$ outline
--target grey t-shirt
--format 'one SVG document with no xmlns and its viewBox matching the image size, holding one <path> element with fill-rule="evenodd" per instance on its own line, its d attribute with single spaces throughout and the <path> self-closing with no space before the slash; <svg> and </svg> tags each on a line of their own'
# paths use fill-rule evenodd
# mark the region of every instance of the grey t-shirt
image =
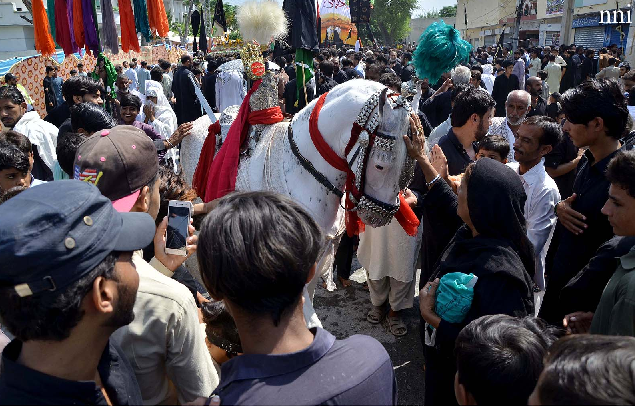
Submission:
<svg viewBox="0 0 635 406">
<path fill-rule="evenodd" d="M 320 328 L 310 329 L 315 337 L 313 343 L 304 350 L 295 353 L 276 355 L 257 355 L 247 354 L 236 357 L 222 365 L 221 374 L 221 381 L 214 393 L 219 395 L 223 404 L 284 405 L 351 404 L 395 405 L 397 401 L 397 388 L 392 364 L 388 354 L 382 345 L 376 339 L 362 335 L 355 335 L 343 340 L 337 340 L 328 332 Z"/>
</svg>

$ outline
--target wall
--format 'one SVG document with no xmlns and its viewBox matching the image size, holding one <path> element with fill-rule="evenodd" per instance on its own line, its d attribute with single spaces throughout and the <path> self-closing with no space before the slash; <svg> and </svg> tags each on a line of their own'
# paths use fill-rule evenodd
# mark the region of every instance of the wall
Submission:
<svg viewBox="0 0 635 406">
<path fill-rule="evenodd" d="M 426 30 L 428 26 L 437 21 L 443 20 L 446 24 L 451 25 L 455 25 L 456 17 L 445 17 L 436 19 L 432 18 L 428 19 L 424 18 L 415 18 L 410 20 L 410 32 L 406 40 L 409 43 L 418 41 L 422 33 Z"/>
</svg>

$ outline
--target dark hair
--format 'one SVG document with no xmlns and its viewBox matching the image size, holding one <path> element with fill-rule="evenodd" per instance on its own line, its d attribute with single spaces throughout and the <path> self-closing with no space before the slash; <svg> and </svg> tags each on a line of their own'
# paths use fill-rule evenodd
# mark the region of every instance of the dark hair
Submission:
<svg viewBox="0 0 635 406">
<path fill-rule="evenodd" d="M 132 58 L 131 62 L 137 63 L 135 62 L 137 62 L 137 58 Z"/>
<path fill-rule="evenodd" d="M 146 61 L 142 61 L 140 62 L 141 66 L 147 66 L 147 62 Z"/>
<path fill-rule="evenodd" d="M 319 66 L 320 72 L 326 76 L 332 76 L 334 71 L 334 64 L 331 62 L 326 60 L 321 62 L 320 61 Z"/>
<path fill-rule="evenodd" d="M 160 67 L 154 67 L 150 72 L 150 79 L 156 81 L 160 83 L 162 82 L 163 72 Z"/>
<path fill-rule="evenodd" d="M 552 119 L 557 120 L 559 115 L 562 114 L 562 108 L 560 103 L 559 102 L 555 102 L 550 104 L 546 106 L 545 112 L 546 116 Z"/>
<path fill-rule="evenodd" d="M 2 193 L 0 193 L 0 204 L 1 204 L 14 197 L 20 193 L 28 189 L 28 187 L 24 186 L 15 186 Z"/>
<path fill-rule="evenodd" d="M 116 121 L 101 107 L 92 103 L 80 103 L 71 107 L 70 111 L 71 115 L 71 126 L 73 131 L 76 132 L 81 128 L 91 135 L 95 132 L 105 129 L 110 129 L 117 125 Z"/>
<path fill-rule="evenodd" d="M 274 325 L 278 325 L 284 313 L 299 302 L 311 269 L 315 264 L 323 244 L 323 235 L 319 226 L 307 211 L 298 204 L 287 197 L 269 192 L 244 192 L 231 194 L 221 199 L 218 205 L 205 219 L 201 227 L 197 256 L 203 282 L 212 296 L 229 300 L 249 313 L 270 316 Z"/>
<path fill-rule="evenodd" d="M 557 102 L 561 102 L 562 100 L 562 95 L 558 92 L 554 92 L 550 94 L 550 98 L 551 97 Z"/>
<path fill-rule="evenodd" d="M 222 301 L 209 301 L 201 304 L 201 309 L 205 325 L 205 330 L 208 341 L 212 344 L 226 351 L 228 357 L 236 356 L 239 353 L 243 352 L 240 339 L 236 325 L 234 320 Z"/>
<path fill-rule="evenodd" d="M 287 62 L 285 58 L 283 56 L 279 56 L 275 58 L 274 62 L 280 66 L 282 70 L 284 68 Z"/>
<path fill-rule="evenodd" d="M 538 127 L 541 131 L 541 136 L 539 141 L 539 145 L 549 145 L 555 148 L 561 142 L 562 136 L 562 131 L 560 126 L 554 119 L 543 116 L 532 116 L 524 120 L 523 125 L 530 125 Z"/>
<path fill-rule="evenodd" d="M 69 73 L 70 73 L 71 77 L 72 76 L 75 74 L 77 74 L 77 70 L 75 69 L 71 69 Z"/>
<path fill-rule="evenodd" d="M 18 105 L 25 103 L 24 97 L 20 91 L 16 86 L 2 86 L 0 89 L 0 100 L 7 99 L 11 101 L 11 103 Z"/>
<path fill-rule="evenodd" d="M 62 93 L 64 98 L 69 105 L 74 105 L 73 96 L 78 96 L 82 97 L 87 94 L 95 94 L 102 90 L 101 84 L 94 79 L 83 76 L 73 76 L 64 82 L 62 86 Z"/>
<path fill-rule="evenodd" d="M 131 93 L 125 93 L 121 95 L 120 104 L 121 107 L 134 107 L 140 110 L 142 105 L 141 99 L 137 96 Z"/>
<path fill-rule="evenodd" d="M 617 58 L 612 57 L 610 59 L 609 57 L 608 64 L 609 66 L 614 65 L 617 60 L 615 59 Z"/>
<path fill-rule="evenodd" d="M 7 141 L 0 141 L 0 170 L 15 169 L 23 173 L 27 173 L 30 168 L 29 156 L 21 151 L 16 145 Z"/>
<path fill-rule="evenodd" d="M 186 54 L 184 54 L 181 58 L 181 64 L 184 64 L 190 61 L 192 61 L 192 57 L 190 55 Z"/>
<path fill-rule="evenodd" d="M 73 176 L 73 167 L 75 156 L 80 145 L 86 138 L 82 134 L 70 132 L 60 133 L 58 137 L 56 151 L 58 162 L 62 170 L 72 178 Z"/>
<path fill-rule="evenodd" d="M 567 90 L 562 97 L 561 105 L 568 121 L 574 124 L 582 124 L 586 125 L 592 120 L 597 117 L 602 118 L 609 137 L 620 139 L 625 131 L 629 114 L 626 101 L 624 96 L 617 81 L 613 79 L 605 80 L 598 80 L 592 79 L 584 82 L 574 88 Z"/>
<path fill-rule="evenodd" d="M 513 66 L 514 64 L 514 62 L 510 60 L 506 60 L 502 62 L 501 66 L 504 70 L 505 69 L 510 66 Z"/>
<path fill-rule="evenodd" d="M 46 75 L 47 74 L 52 71 L 53 71 L 57 70 L 52 66 L 46 66 L 45 73 L 46 71 Z"/>
<path fill-rule="evenodd" d="M 388 59 L 382 54 L 380 54 L 380 55 L 376 57 L 376 62 L 379 63 L 388 64 Z"/>
<path fill-rule="evenodd" d="M 499 154 L 503 160 L 508 156 L 510 150 L 510 145 L 506 138 L 502 136 L 498 135 L 490 135 L 483 138 L 478 144 L 478 148 L 477 152 L 483 150 L 495 152 Z"/>
<path fill-rule="evenodd" d="M 157 225 L 167 216 L 169 203 L 170 200 L 187 201 L 192 201 L 197 198 L 197 194 L 185 181 L 181 175 L 176 175 L 171 168 L 164 166 L 159 166 L 158 179 L 160 179 L 160 208 L 156 220 Z"/>
<path fill-rule="evenodd" d="M 579 334 L 568 336 L 557 341 L 550 349 L 545 361 L 545 365 L 540 381 L 535 390 L 541 404 L 563 405 L 568 404 L 616 405 L 627 404 L 635 405 L 635 337 Z"/>
<path fill-rule="evenodd" d="M 78 69 L 79 68 L 83 68 L 84 64 L 83 66 L 83 62 L 82 64 L 81 62 L 77 64 Z"/>
<path fill-rule="evenodd" d="M 170 62 L 169 61 L 161 60 L 159 61 L 159 65 L 162 70 L 166 70 L 170 68 L 171 66 Z"/>
<path fill-rule="evenodd" d="M 471 70 L 475 70 L 481 73 L 481 74 L 483 73 L 483 69 L 481 64 L 477 62 L 478 63 L 475 63 L 471 66 Z"/>
<path fill-rule="evenodd" d="M 8 73 L 4 75 L 5 83 L 7 83 L 12 80 L 16 79 L 15 75 L 12 74 L 12 73 Z"/>
<path fill-rule="evenodd" d="M 555 61 L 556 57 L 554 54 L 550 53 L 548 56 L 548 60 L 551 61 Z"/>
<path fill-rule="evenodd" d="M 71 331 L 83 318 L 85 312 L 81 309 L 83 299 L 93 288 L 93 283 L 96 278 L 101 276 L 109 280 L 117 280 L 115 273 L 115 266 L 119 253 L 111 252 L 103 261 L 87 274 L 69 286 L 63 289 L 51 300 L 50 296 L 44 295 L 35 295 L 20 297 L 11 287 L 0 295 L 0 315 L 3 323 L 14 336 L 22 341 L 34 340 L 45 341 L 61 341 L 69 337 Z"/>
<path fill-rule="evenodd" d="M 481 79 L 481 72 L 477 70 L 473 69 L 472 71 L 471 69 L 471 79 L 474 80 L 476 80 L 480 85 Z"/>
<path fill-rule="evenodd" d="M 346 67 L 351 67 L 353 66 L 353 62 L 349 59 L 348 58 L 344 58 L 341 64 L 343 68 Z"/>
<path fill-rule="evenodd" d="M 627 189 L 628 193 L 631 197 L 635 197 L 635 151 L 631 150 L 629 151 L 620 152 L 613 158 L 612 158 L 606 170 L 606 176 L 609 182 L 623 188 Z"/>
<path fill-rule="evenodd" d="M 481 118 L 495 106 L 495 102 L 491 96 L 486 91 L 470 87 L 458 94 L 454 102 L 451 113 L 451 125 L 454 127 L 461 127 L 467 123 L 472 114 L 476 114 Z"/>
<path fill-rule="evenodd" d="M 0 133 L 0 141 L 7 142 L 14 145 L 22 152 L 28 156 L 33 153 L 32 144 L 28 138 L 24 135 L 18 132 L 11 130 L 6 130 L 1 132 Z"/>
<path fill-rule="evenodd" d="M 541 80 L 545 80 L 549 77 L 548 76 L 547 72 L 543 70 L 539 70 L 537 73 L 538 77 L 540 77 Z"/>
<path fill-rule="evenodd" d="M 537 382 L 543 367 L 543 358 L 549 347 L 557 338 L 546 322 L 533 317 L 519 318 L 501 314 L 484 316 L 473 321 L 461 330 L 456 340 L 455 348 L 458 376 L 458 380 L 474 398 L 478 404 L 526 404 Z"/>
<path fill-rule="evenodd" d="M 401 89 L 401 79 L 395 73 L 391 72 L 389 73 L 385 73 L 380 76 L 379 82 L 387 87 L 391 88 Z"/>
</svg>

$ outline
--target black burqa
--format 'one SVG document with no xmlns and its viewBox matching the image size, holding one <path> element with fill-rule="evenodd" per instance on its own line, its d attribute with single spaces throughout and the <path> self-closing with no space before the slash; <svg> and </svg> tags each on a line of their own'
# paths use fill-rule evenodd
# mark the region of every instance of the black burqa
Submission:
<svg viewBox="0 0 635 406">
<path fill-rule="evenodd" d="M 463 327 L 479 317 L 494 314 L 505 314 L 518 317 L 533 315 L 532 276 L 534 272 L 533 247 L 526 235 L 524 208 L 526 197 L 520 178 L 514 171 L 499 162 L 484 157 L 472 166 L 467 183 L 467 201 L 471 222 L 478 233 L 475 237 L 466 225 L 460 227 L 442 255 L 431 279 L 453 272 L 472 273 L 479 278 L 474 288 L 474 298 L 464 321 L 456 324 L 442 320 L 437 331 L 435 347 L 424 346 L 426 364 L 425 405 L 444 404 L 456 404 L 454 393 L 454 376 L 456 372 L 454 345 L 456 338 Z"/>
<path fill-rule="evenodd" d="M 314 0 L 284 0 L 283 5 L 283 9 L 288 19 L 289 27 L 288 36 L 290 45 L 295 49 L 303 49 L 317 51 L 319 50 L 319 41 L 317 33 L 317 12 Z"/>
</svg>

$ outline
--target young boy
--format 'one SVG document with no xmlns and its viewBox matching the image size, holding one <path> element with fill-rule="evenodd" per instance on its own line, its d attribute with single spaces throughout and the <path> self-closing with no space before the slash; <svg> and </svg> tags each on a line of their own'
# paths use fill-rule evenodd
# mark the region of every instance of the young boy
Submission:
<svg viewBox="0 0 635 406">
<path fill-rule="evenodd" d="M 507 163 L 507 158 L 510 148 L 509 142 L 504 137 L 496 135 L 492 135 L 486 137 L 480 141 L 477 154 L 476 155 L 476 161 L 484 157 L 490 158 L 505 164 Z"/>
<path fill-rule="evenodd" d="M 5 141 L 0 141 L 0 194 L 4 193 L 10 189 L 17 186 L 29 187 L 31 183 L 31 176 L 30 172 L 31 166 L 28 155 L 24 154 L 17 146 Z"/>
</svg>

